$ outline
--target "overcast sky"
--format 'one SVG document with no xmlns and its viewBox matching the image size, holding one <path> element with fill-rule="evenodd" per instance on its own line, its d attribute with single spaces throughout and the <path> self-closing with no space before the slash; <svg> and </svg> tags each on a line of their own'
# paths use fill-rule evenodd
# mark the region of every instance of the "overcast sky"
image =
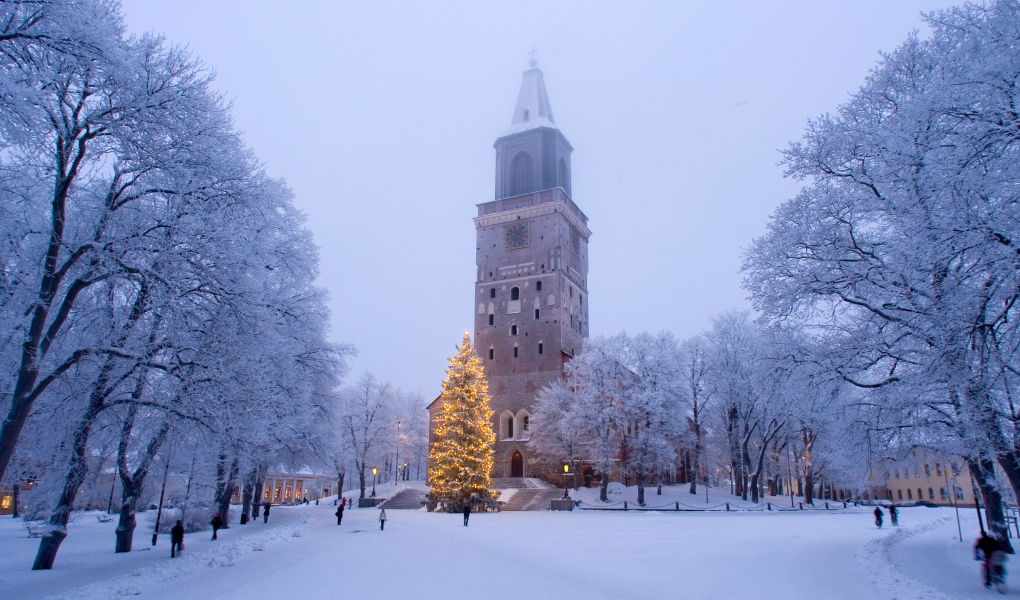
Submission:
<svg viewBox="0 0 1020 600">
<path fill-rule="evenodd" d="M 894 50 L 913 29 L 925 32 L 919 13 L 948 6 L 938 0 L 838 0 L 794 2 L 673 2 L 653 3 L 529 2 L 402 3 L 313 0 L 290 3 L 229 0 L 122 0 L 130 32 L 156 31 L 187 47 L 218 73 L 217 85 L 233 103 L 236 124 L 272 175 L 287 179 L 320 247 L 320 284 L 331 292 L 332 339 L 354 344 L 359 350 L 349 380 L 366 370 L 405 389 L 438 395 L 449 355 L 473 322 L 475 205 L 494 199 L 494 140 L 509 124 L 532 45 L 545 79 L 556 123 L 573 146 L 573 198 L 590 219 L 589 315 L 591 334 L 669 330 L 683 338 L 703 331 L 720 310 L 749 307 L 739 273 L 741 250 L 764 231 L 769 214 L 799 186 L 781 175 L 778 150 L 799 137 L 808 119 L 833 110 L 861 83 L 882 52 Z"/>
</svg>

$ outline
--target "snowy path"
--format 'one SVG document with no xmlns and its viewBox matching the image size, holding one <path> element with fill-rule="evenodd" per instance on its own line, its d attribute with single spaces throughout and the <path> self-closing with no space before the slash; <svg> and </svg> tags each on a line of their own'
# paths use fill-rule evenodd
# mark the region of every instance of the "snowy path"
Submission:
<svg viewBox="0 0 1020 600">
<path fill-rule="evenodd" d="M 78 587 L 64 598 L 112 598 L 124 594 L 156 599 L 215 597 L 226 600 L 276 597 L 469 598 L 658 598 L 825 598 L 829 600 L 894 597 L 898 600 L 993 597 L 978 585 L 976 565 L 968 552 L 977 527 L 973 517 L 964 513 L 964 544 L 955 540 L 956 526 L 952 509 L 903 508 L 900 529 L 873 527 L 869 512 L 679 513 L 532 512 L 472 515 L 470 528 L 461 527 L 461 515 L 392 510 L 386 530 L 380 533 L 375 509 L 355 509 L 346 513 L 342 527 L 336 527 L 332 505 L 274 509 L 271 526 L 234 526 L 217 546 L 203 539 L 188 540 L 190 562 L 165 559 L 163 540 L 158 550 L 126 556 L 112 554 L 112 528 L 102 548 L 90 555 L 69 552 L 51 573 L 27 572 L 37 541 L 30 540 L 31 552 L 12 542 L 8 528 L 0 527 L 0 577 L 4 598 L 41 598 Z"/>
</svg>

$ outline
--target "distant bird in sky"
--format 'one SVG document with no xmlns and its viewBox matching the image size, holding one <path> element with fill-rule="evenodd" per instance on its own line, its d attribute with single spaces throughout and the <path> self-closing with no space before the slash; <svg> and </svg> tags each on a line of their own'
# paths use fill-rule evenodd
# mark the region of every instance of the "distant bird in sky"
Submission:
<svg viewBox="0 0 1020 600">
<path fill-rule="evenodd" d="M 748 104 L 748 101 L 744 100 L 738 102 L 733 106 L 738 106 L 746 104 Z"/>
</svg>

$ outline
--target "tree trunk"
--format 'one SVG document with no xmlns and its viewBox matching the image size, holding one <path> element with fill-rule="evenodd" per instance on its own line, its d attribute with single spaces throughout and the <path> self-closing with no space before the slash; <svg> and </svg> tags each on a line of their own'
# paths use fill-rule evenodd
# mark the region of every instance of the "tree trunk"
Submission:
<svg viewBox="0 0 1020 600">
<path fill-rule="evenodd" d="M 1008 530 L 1003 509 L 1002 496 L 995 480 L 994 469 L 994 463 L 989 457 L 976 460 L 967 459 L 967 464 L 980 492 L 985 505 L 986 526 L 990 535 L 1011 551 L 1012 547 L 1008 538 Z"/>
<path fill-rule="evenodd" d="M 359 476 L 360 494 L 359 498 L 364 499 L 366 496 L 366 483 L 365 468 L 363 464 L 358 467 L 359 469 Z"/>
<path fill-rule="evenodd" d="M 342 496 L 343 492 L 343 488 L 345 480 L 345 471 L 338 471 L 337 484 L 337 492 L 338 500 Z"/>
<path fill-rule="evenodd" d="M 743 474 L 739 459 L 740 453 L 740 444 L 738 428 L 739 418 L 739 412 L 735 406 L 731 406 L 727 413 L 727 435 L 729 444 L 731 473 L 734 487 L 733 493 L 736 495 L 743 495 Z"/>
<path fill-rule="evenodd" d="M 20 482 L 15 482 L 12 487 L 13 505 L 13 509 L 12 518 L 19 518 L 20 486 Z"/>
<path fill-rule="evenodd" d="M 257 471 L 253 468 L 245 478 L 242 490 L 242 496 L 241 525 L 247 522 L 251 507 L 255 486 L 255 482 L 257 475 Z"/>
<path fill-rule="evenodd" d="M 637 483 L 637 488 L 638 492 L 637 501 L 640 506 L 645 506 L 644 494 L 645 490 L 644 483 L 644 475 L 643 470 L 638 470 L 636 477 Z"/>
<path fill-rule="evenodd" d="M 221 528 L 225 529 L 229 528 L 229 514 L 230 502 L 236 486 L 236 480 L 239 469 L 239 460 L 235 457 L 232 461 L 229 471 L 226 466 L 226 454 L 220 454 L 221 459 L 218 467 L 221 477 L 218 487 L 216 500 L 218 505 L 218 513 L 222 522 Z M 221 478 L 226 477 L 225 481 Z"/>
<path fill-rule="evenodd" d="M 698 477 L 701 471 L 700 467 L 701 449 L 701 427 L 695 424 L 695 433 L 696 437 L 693 452 L 691 475 L 689 491 L 690 494 L 696 494 L 697 490 L 697 483 Z"/>
<path fill-rule="evenodd" d="M 602 473 L 601 477 L 600 486 L 600 501 L 604 502 L 608 502 L 608 488 L 609 478 L 608 473 Z"/>
<path fill-rule="evenodd" d="M 157 433 L 141 455 L 141 459 L 133 474 L 128 471 L 127 461 L 129 450 L 129 444 L 134 423 L 138 410 L 138 404 L 131 404 L 122 429 L 117 458 L 119 476 L 121 481 L 123 498 L 118 525 L 115 531 L 116 535 L 115 553 L 131 552 L 136 521 L 135 513 L 138 501 L 144 489 L 144 483 L 153 462 L 170 429 L 170 421 L 164 421 Z M 146 383 L 144 373 L 139 379 L 131 398 L 137 401 L 141 399 Z"/>
<path fill-rule="evenodd" d="M 72 453 L 64 486 L 49 520 L 50 530 L 43 535 L 32 570 L 46 570 L 51 569 L 60 546 L 67 533 L 66 528 L 76 495 L 88 472 L 86 457 L 88 439 L 91 428 L 104 405 L 104 395 L 100 390 L 105 386 L 98 386 L 91 395 L 88 408 L 76 427 L 72 440 Z M 104 383 L 109 370 L 106 367 L 98 380 Z"/>
</svg>

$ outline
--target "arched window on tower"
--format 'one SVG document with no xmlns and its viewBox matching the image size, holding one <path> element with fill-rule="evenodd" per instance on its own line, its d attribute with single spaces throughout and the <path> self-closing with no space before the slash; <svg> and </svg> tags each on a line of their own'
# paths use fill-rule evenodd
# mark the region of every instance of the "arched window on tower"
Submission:
<svg viewBox="0 0 1020 600">
<path fill-rule="evenodd" d="M 516 286 L 515 286 L 511 288 L 511 301 L 515 301 L 520 299 L 520 288 Z"/>
<path fill-rule="evenodd" d="M 568 167 L 565 158 L 560 158 L 558 168 L 558 185 L 564 189 L 568 196 L 570 195 L 570 185 Z"/>
<path fill-rule="evenodd" d="M 511 325 L 510 331 L 510 335 L 513 336 L 517 336 L 518 334 L 518 329 L 517 325 Z"/>
<path fill-rule="evenodd" d="M 488 325 L 490 326 L 494 325 L 494 316 L 493 314 L 489 314 L 488 317 Z"/>
<path fill-rule="evenodd" d="M 511 163 L 510 176 L 510 195 L 515 196 L 532 192 L 532 167 L 530 155 L 526 152 L 521 151 L 513 159 Z"/>
</svg>

